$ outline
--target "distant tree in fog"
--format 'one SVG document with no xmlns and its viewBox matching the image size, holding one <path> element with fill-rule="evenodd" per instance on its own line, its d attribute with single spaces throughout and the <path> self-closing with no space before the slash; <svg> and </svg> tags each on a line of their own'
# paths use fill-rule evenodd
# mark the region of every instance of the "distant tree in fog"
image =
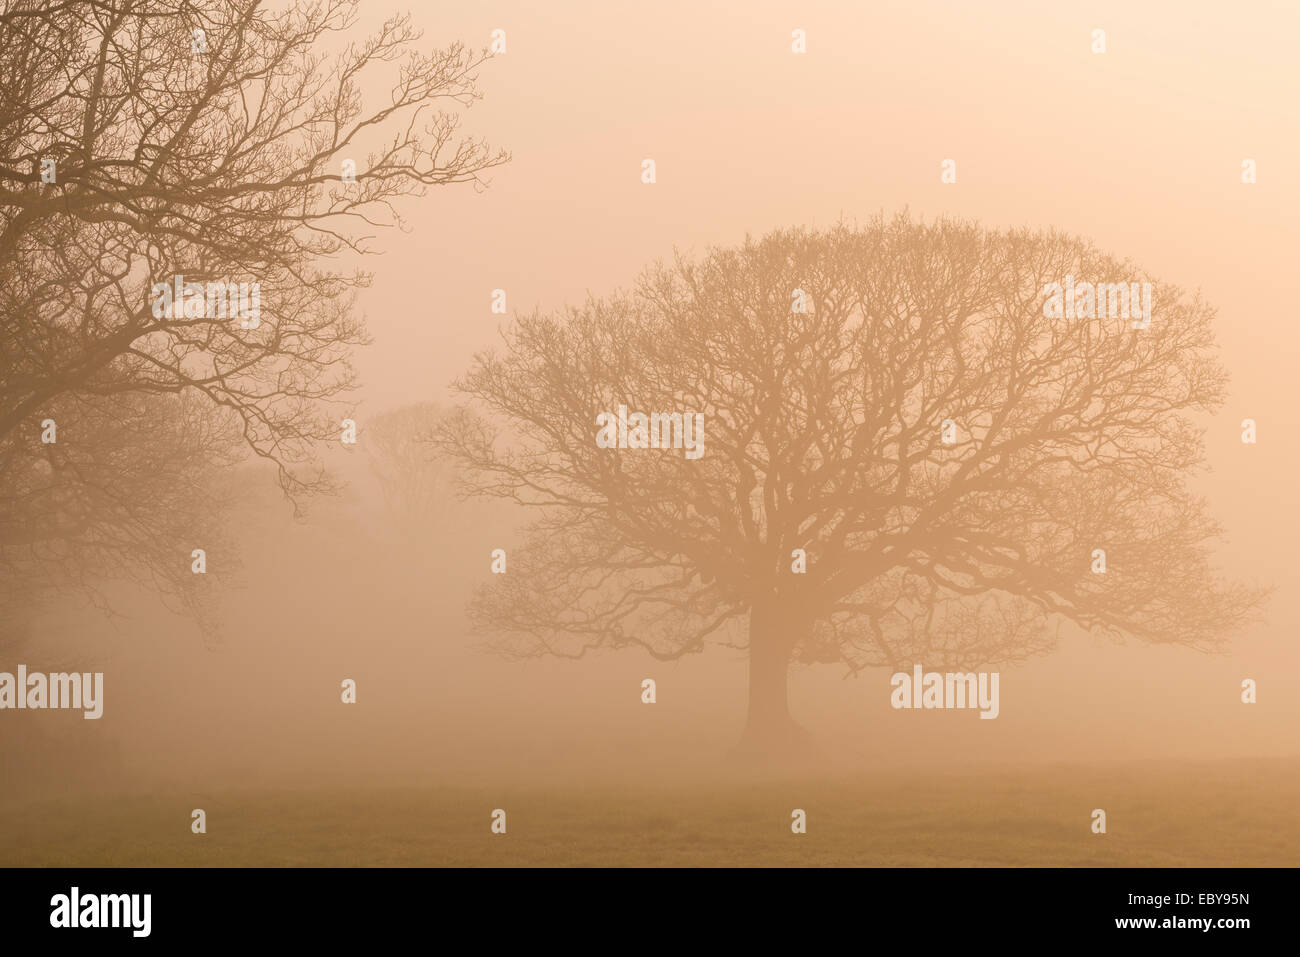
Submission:
<svg viewBox="0 0 1300 957">
<path fill-rule="evenodd" d="M 960 222 L 922 224 L 903 216 L 857 228 L 788 231 L 648 269 L 632 290 L 551 315 L 520 316 L 504 333 L 504 349 L 482 355 L 457 385 L 479 407 L 448 419 L 437 444 L 466 468 L 471 493 L 515 501 L 535 515 L 525 545 L 510 552 L 508 574 L 491 575 L 471 604 L 471 613 L 505 654 L 580 657 L 592 649 L 636 647 L 665 662 L 699 652 L 711 641 L 747 650 L 750 676 L 746 745 L 763 752 L 800 748 L 803 737 L 786 704 L 790 663 L 837 663 L 854 673 L 871 667 L 962 669 L 1012 662 L 1055 647 L 1061 623 L 1147 642 L 1215 649 L 1261 605 L 1262 591 L 1220 579 L 1209 559 L 1219 529 L 1186 479 L 1204 460 L 1202 437 L 1190 417 L 1221 405 L 1227 377 L 1214 357 L 1210 306 L 1160 282 L 1150 327 L 1136 330 L 1127 319 L 1048 318 L 1046 288 L 1071 276 L 1097 283 L 1146 282 L 1150 277 L 1071 236 L 1023 230 L 998 233 Z M 676 449 L 600 447 L 597 418 L 621 407 L 639 413 L 702 413 L 704 453 L 696 459 Z"/>
<path fill-rule="evenodd" d="M 448 505 L 451 490 L 452 470 L 450 461 L 435 450 L 430 442 L 444 413 L 436 403 L 424 402 L 405 406 L 369 419 L 365 425 L 363 446 L 370 458 L 372 472 L 379 482 L 387 508 L 407 526 L 417 528 L 424 526 Z"/>
<path fill-rule="evenodd" d="M 213 629 L 211 590 L 192 570 L 191 550 L 200 546 L 213 555 L 215 578 L 235 567 L 221 520 L 231 493 L 213 481 L 216 466 L 233 462 L 241 445 L 199 397 L 123 394 L 112 399 L 81 402 L 64 397 L 48 405 L 51 418 L 64 423 L 59 442 L 28 447 L 16 442 L 6 445 L 9 451 L 26 450 L 5 463 L 3 540 L 0 545 L 0 614 L 77 591 L 109 611 L 102 586 L 115 581 L 130 581 L 160 593 L 173 609 L 193 616 L 207 630 Z"/>
</svg>

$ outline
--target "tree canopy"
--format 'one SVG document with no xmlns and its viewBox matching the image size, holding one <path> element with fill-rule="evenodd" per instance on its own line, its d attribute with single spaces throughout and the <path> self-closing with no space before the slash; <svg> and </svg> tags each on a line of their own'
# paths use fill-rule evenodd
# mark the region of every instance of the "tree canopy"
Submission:
<svg viewBox="0 0 1300 957">
<path fill-rule="evenodd" d="M 1210 560 L 1219 528 L 1187 481 L 1205 458 L 1198 415 L 1222 403 L 1227 379 L 1213 352 L 1212 307 L 1075 237 L 1026 229 L 998 232 L 956 220 L 924 223 L 902 216 L 820 231 L 796 228 L 648 268 L 631 289 L 553 314 L 521 315 L 503 331 L 504 347 L 481 355 L 456 387 L 473 402 L 443 426 L 438 443 L 470 469 L 466 492 L 509 499 L 534 511 L 525 545 L 473 600 L 472 614 L 506 654 L 579 656 L 594 648 L 636 646 L 665 661 L 701 651 L 711 640 L 750 649 L 750 724 L 782 725 L 789 662 L 838 662 L 850 670 L 915 663 L 966 668 L 1014 661 L 1051 648 L 1064 621 L 1098 633 L 1212 649 L 1259 605 L 1261 591 L 1220 578 Z M 600 448 L 596 417 L 621 405 L 646 413 L 703 413 L 705 452 L 695 461 L 677 450 Z M 1144 330 L 1123 319 L 1051 318 L 1046 289 L 1070 276 L 1106 283 L 1154 282 L 1155 316 Z M 1105 573 L 1096 572 L 1096 549 L 1105 550 Z"/>
<path fill-rule="evenodd" d="M 202 489 L 202 476 L 241 448 L 274 464 L 285 493 L 295 498 L 330 486 L 314 455 L 316 442 L 339 438 L 336 402 L 355 384 L 349 356 L 367 337 L 353 297 L 369 280 L 354 262 L 380 228 L 401 225 L 400 203 L 434 186 L 483 183 L 482 175 L 508 157 L 459 132 L 459 111 L 477 99 L 477 69 L 487 57 L 457 43 L 425 53 L 407 16 L 390 17 L 369 39 L 349 39 L 360 9 L 355 0 L 320 0 L 270 9 L 258 0 L 5 0 L 0 8 L 0 567 L 19 591 L 125 570 L 184 586 L 190 548 L 215 502 Z M 258 314 L 251 319 L 223 308 L 159 309 L 158 290 L 180 283 L 256 285 Z M 57 449 L 41 439 L 45 420 L 58 423 Z"/>
</svg>

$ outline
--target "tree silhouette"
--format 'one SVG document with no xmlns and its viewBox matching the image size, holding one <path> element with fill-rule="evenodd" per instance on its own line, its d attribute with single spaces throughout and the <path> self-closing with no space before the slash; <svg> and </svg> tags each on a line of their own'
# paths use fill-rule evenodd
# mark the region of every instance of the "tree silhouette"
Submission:
<svg viewBox="0 0 1300 957">
<path fill-rule="evenodd" d="M 371 470 L 379 482 L 386 507 L 409 534 L 427 534 L 429 526 L 447 504 L 451 487 L 451 470 L 446 459 L 437 455 L 429 442 L 443 413 L 435 402 L 422 402 L 405 406 L 376 416 L 366 423 L 364 447 L 370 459 Z"/>
<path fill-rule="evenodd" d="M 0 500 L 0 620 L 0 634 L 21 620 L 17 612 L 79 592 L 107 614 L 113 611 L 104 586 L 111 582 L 130 582 L 157 592 L 172 609 L 192 616 L 208 637 L 216 634 L 218 618 L 210 587 L 190 570 L 194 547 L 214 555 L 212 578 L 222 578 L 237 566 L 221 520 L 234 494 L 215 480 L 239 457 L 239 433 L 230 429 L 232 415 L 215 415 L 202 397 L 125 394 L 110 398 L 62 398 L 46 407 L 52 419 L 64 423 L 59 442 L 5 442 L 4 487 Z"/>
<path fill-rule="evenodd" d="M 257 0 L 0 0 L 0 563 L 7 569 L 62 569 L 46 584 L 72 581 L 121 562 L 161 581 L 187 566 L 198 514 L 180 509 L 202 467 L 224 463 L 230 437 L 272 464 L 291 498 L 330 486 L 314 457 L 314 443 L 339 437 L 340 417 L 333 405 L 353 384 L 349 353 L 367 337 L 352 300 L 368 274 L 343 267 L 342 260 L 371 251 L 368 240 L 378 228 L 401 224 L 397 202 L 443 184 L 473 183 L 508 156 L 459 135 L 456 111 L 477 99 L 476 70 L 486 57 L 456 44 L 427 55 L 412 48 L 419 36 L 406 17 L 394 17 L 361 43 L 340 38 L 357 22 L 356 0 L 322 0 L 268 10 Z M 259 285 L 258 315 L 251 318 L 200 296 L 198 309 L 159 310 L 159 288 L 179 281 Z M 78 448 L 41 449 L 41 422 L 54 418 L 61 443 L 80 443 Z M 97 533 L 89 546 L 63 520 L 94 524 Z M 95 431 L 105 429 L 128 446 L 115 452 Z M 170 463 L 161 473 L 142 466 Z"/>
<path fill-rule="evenodd" d="M 1207 553 L 1219 530 L 1185 480 L 1204 458 L 1200 433 L 1190 418 L 1222 403 L 1226 376 L 1213 359 L 1212 308 L 1163 283 L 1155 286 L 1153 318 L 1145 330 L 1124 319 L 1048 318 L 1046 286 L 1073 276 L 1093 282 L 1142 282 L 1152 278 L 1083 241 L 1053 232 L 992 232 L 961 222 L 917 223 L 904 215 L 855 228 L 789 231 L 646 270 L 632 290 L 554 315 L 519 316 L 503 333 L 505 349 L 480 355 L 456 386 L 480 408 L 462 410 L 439 431 L 438 444 L 470 470 L 466 493 L 510 499 L 537 512 L 523 546 L 472 600 L 471 615 L 505 654 L 581 656 L 590 649 L 638 646 L 660 661 L 678 659 L 714 641 L 749 651 L 749 709 L 744 744 L 770 752 L 797 745 L 803 735 L 788 714 L 786 683 L 790 662 L 838 662 L 855 672 L 875 666 L 973 667 L 1015 661 L 1052 648 L 1065 621 L 1098 633 L 1212 649 L 1259 607 L 1262 591 L 1219 580 Z M 598 448 L 597 416 L 622 406 L 645 413 L 703 413 L 705 454 L 693 460 L 677 449 Z M 1094 549 L 1106 550 L 1106 572 L 1095 572 Z M 806 572 L 796 572 L 796 548 L 806 552 Z"/>
</svg>

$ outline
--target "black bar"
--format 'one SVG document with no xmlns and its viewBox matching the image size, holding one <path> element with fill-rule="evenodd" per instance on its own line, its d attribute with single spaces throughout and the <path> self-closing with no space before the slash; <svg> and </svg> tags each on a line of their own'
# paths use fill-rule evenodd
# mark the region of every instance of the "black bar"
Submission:
<svg viewBox="0 0 1300 957">
<path fill-rule="evenodd" d="M 460 949 L 519 940 L 522 945 L 583 940 L 612 951 L 641 942 L 665 948 L 711 939 L 732 945 L 744 942 L 857 940 L 854 950 L 872 949 L 900 931 L 922 946 L 947 941 L 982 945 L 1129 938 L 1138 946 L 1184 945 L 1202 940 L 1226 947 L 1287 931 L 1296 882 L 1294 869 L 545 869 L 9 869 L 0 871 L 0 924 L 6 944 L 19 940 L 89 947 L 272 942 L 328 945 L 350 940 L 373 945 L 411 939 Z M 121 927 L 51 927 L 60 918 L 58 894 L 69 899 L 75 886 L 84 916 L 100 912 L 100 895 L 149 895 L 148 936 L 142 936 L 144 907 L 128 910 L 121 897 L 109 902 L 106 920 L 118 909 Z"/>
</svg>

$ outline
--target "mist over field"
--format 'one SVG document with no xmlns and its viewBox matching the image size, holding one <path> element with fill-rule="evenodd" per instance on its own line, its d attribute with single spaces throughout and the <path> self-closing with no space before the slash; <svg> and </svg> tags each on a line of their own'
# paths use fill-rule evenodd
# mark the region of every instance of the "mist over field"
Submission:
<svg viewBox="0 0 1300 957">
<path fill-rule="evenodd" d="M 329 422 L 355 419 L 357 443 L 317 442 L 317 458 L 339 489 L 286 498 L 272 466 L 250 454 L 204 473 L 220 537 L 179 544 L 176 568 L 187 569 L 191 548 L 207 548 L 203 620 L 166 604 L 148 584 L 108 581 L 21 605 L 0 637 L 0 670 L 103 672 L 103 717 L 85 721 L 80 710 L 0 712 L 0 863 L 655 864 L 1124 864 L 1297 865 L 1300 837 L 1284 819 L 1300 791 L 1300 586 L 1296 563 L 1294 318 L 1300 139 L 1290 46 L 1300 15 L 1279 3 L 1264 17 L 1217 17 L 1173 4 L 835 5 L 660 5 L 637 12 L 597 3 L 457 5 L 438 2 L 411 11 L 427 45 L 486 46 L 493 29 L 507 29 L 510 50 L 477 68 L 481 99 L 463 114 L 463 132 L 511 151 L 480 188 L 457 184 L 400 203 L 403 227 L 376 231 L 377 257 L 337 256 L 375 273 L 355 303 L 372 343 L 355 348 L 356 384 L 329 407 Z M 492 581 L 493 550 L 520 555 L 535 509 L 457 492 L 466 469 L 427 436 L 469 398 L 453 389 L 514 316 L 549 315 L 633 288 L 647 265 L 738 247 L 778 230 L 852 228 L 905 211 L 916 224 L 951 216 L 997 232 L 1022 228 L 1075 235 L 1209 304 L 1226 395 L 1216 412 L 1191 414 L 1206 451 L 1188 486 L 1224 532 L 1210 552 L 1214 573 L 1273 592 L 1219 651 L 1100 637 L 1066 622 L 1049 652 L 984 669 L 1000 672 L 1000 713 L 891 708 L 891 668 L 793 663 L 788 676 L 789 714 L 813 742 L 799 766 L 757 770 L 734 753 L 745 732 L 751 671 L 745 650 L 716 644 L 664 661 L 637 647 L 512 659 L 489 647 L 500 637 L 470 620 L 471 596 Z M 497 807 L 508 808 L 515 850 L 466 842 Z M 794 808 L 809 808 L 811 847 L 778 847 Z M 1105 850 L 1089 843 L 1088 813 L 1104 806 L 1111 817 Z M 355 33 L 378 30 L 393 4 L 364 4 Z M 191 808 L 208 809 L 208 847 L 188 831 Z M 1110 40 L 1104 57 L 1089 53 L 1088 32 L 1100 24 Z M 807 30 L 808 55 L 790 56 L 792 28 Z M 940 182 L 943 158 L 957 158 L 957 182 Z M 1258 160 L 1258 183 L 1240 181 L 1245 157 Z M 1258 702 L 1242 703 L 1242 680 L 1257 682 Z M 1241 442 L 1245 418 L 1258 423 L 1258 442 Z M 655 158 L 657 181 L 640 180 L 643 158 Z M 490 310 L 497 289 L 508 293 L 507 315 Z M 340 701 L 344 680 L 355 681 L 356 704 Z M 642 703 L 645 678 L 656 681 L 655 704 Z"/>
<path fill-rule="evenodd" d="M 669 782 L 711 770 L 735 745 L 745 718 L 746 667 L 743 653 L 720 648 L 667 665 L 634 651 L 610 652 L 579 660 L 508 661 L 483 650 L 464 617 L 464 597 L 489 574 L 491 547 L 511 547 L 514 530 L 505 507 L 451 503 L 423 529 L 392 522 L 358 452 L 335 454 L 355 481 L 342 497 L 314 504 L 308 518 L 295 520 L 273 490 L 236 509 L 231 534 L 243 546 L 237 580 L 222 586 L 221 636 L 207 644 L 190 621 L 161 609 L 148 594 L 124 595 L 116 621 L 71 604 L 40 620 L 41 644 L 27 644 L 20 658 L 32 668 L 102 670 L 105 674 L 104 718 L 85 722 L 79 712 L 8 712 L 7 746 L 32 762 L 9 776 L 9 797 L 43 782 L 42 790 L 211 786 L 282 786 L 535 781 L 540 784 L 608 776 Z M 791 713 L 817 737 L 829 768 L 885 777 L 897 766 L 927 769 L 984 765 L 1294 756 L 1283 702 L 1273 702 L 1272 684 L 1258 709 L 1240 705 L 1238 671 L 1231 657 L 1106 643 L 1073 633 L 1054 655 L 1002 670 L 1001 711 L 996 721 L 980 721 L 974 711 L 894 711 L 887 669 L 849 678 L 833 665 L 792 668 Z M 641 680 L 653 676 L 660 692 L 654 707 L 641 704 Z M 340 681 L 357 681 L 357 706 L 340 706 Z M 267 479 L 250 470 L 237 483 L 257 490 Z"/>
</svg>

